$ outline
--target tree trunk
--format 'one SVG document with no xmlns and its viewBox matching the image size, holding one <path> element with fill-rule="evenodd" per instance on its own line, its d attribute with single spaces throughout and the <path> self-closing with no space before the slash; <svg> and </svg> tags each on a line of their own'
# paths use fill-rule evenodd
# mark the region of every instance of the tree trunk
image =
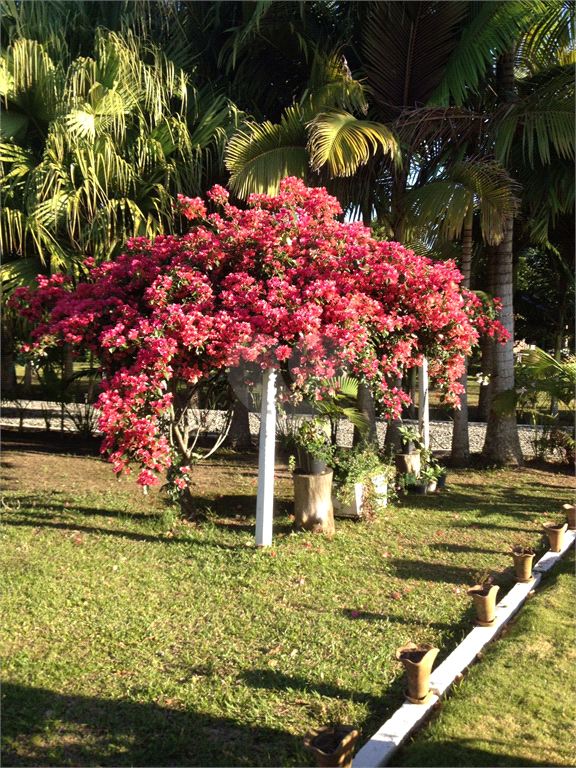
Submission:
<svg viewBox="0 0 576 768">
<path fill-rule="evenodd" d="M 481 384 L 479 394 L 477 416 L 477 421 L 482 422 L 487 422 L 490 408 L 492 389 L 492 379 L 494 362 L 494 352 L 496 343 L 492 337 L 484 335 L 481 341 L 481 371 L 482 377 L 487 377 L 488 384 Z M 499 259 L 499 253 L 498 246 L 494 245 L 489 245 L 487 251 L 488 260 L 487 265 L 486 290 L 491 296 L 495 296 L 494 289 L 494 271 Z"/>
<path fill-rule="evenodd" d="M 376 414 L 373 396 L 368 385 L 360 381 L 358 388 L 356 407 L 369 422 L 369 429 L 365 439 L 369 442 L 377 442 L 377 435 Z M 361 442 L 362 436 L 357 428 L 354 427 L 353 445 L 357 445 Z"/>
<path fill-rule="evenodd" d="M 252 447 L 252 442 L 249 419 L 249 412 L 250 394 L 245 383 L 244 376 L 245 372 L 243 367 L 230 369 L 229 380 L 231 386 L 230 395 L 235 398 L 235 402 L 231 425 L 227 439 L 227 443 L 236 448 L 247 448 Z"/>
<path fill-rule="evenodd" d="M 483 377 L 488 377 L 490 383 L 486 384 L 481 384 L 479 392 L 477 415 L 477 421 L 482 422 L 487 422 L 490 408 L 493 370 L 493 360 L 495 344 L 494 339 L 485 335 L 481 343 L 481 373 Z"/>
<path fill-rule="evenodd" d="M 496 344 L 494 350 L 494 371 L 492 379 L 492 400 L 501 393 L 514 388 L 514 358 L 513 354 L 514 338 L 513 299 L 513 252 L 512 248 L 513 228 L 513 219 L 508 219 L 502 243 L 498 246 L 498 260 L 495 265 L 494 274 L 494 292 L 503 301 L 499 320 L 512 336 L 506 344 Z M 487 425 L 485 441 L 482 453 L 489 462 L 517 466 L 523 463 L 516 421 L 516 416 L 505 417 L 495 412 L 491 404 Z"/>
<path fill-rule="evenodd" d="M 227 439 L 228 443 L 235 448 L 249 448 L 253 447 L 250 429 L 249 416 L 249 412 L 245 405 L 237 398 L 234 408 L 231 425 Z"/>
<path fill-rule="evenodd" d="M 317 475 L 302 474 L 297 472 L 293 474 L 294 484 L 294 498 L 295 524 L 297 528 L 311 531 L 315 533 L 322 533 L 333 534 L 335 530 L 331 492 L 333 475 L 332 470 L 327 470 L 321 474 Z"/>
<path fill-rule="evenodd" d="M 23 388 L 24 393 L 28 395 L 31 393 L 32 387 L 32 367 L 29 363 L 25 365 Z"/>
<path fill-rule="evenodd" d="M 15 393 L 17 384 L 14 360 L 14 341 L 12 332 L 8 322 L 1 322 L 1 344 L 0 348 L 1 362 L 0 370 L 1 372 L 1 388 L 3 397 L 8 397 Z"/>
<path fill-rule="evenodd" d="M 393 456 L 401 450 L 401 437 L 398 428 L 402 426 L 402 419 L 389 419 L 384 441 L 384 452 L 388 455 Z M 399 376 L 394 379 L 394 386 L 400 389 L 402 385 L 402 377 Z"/>
<path fill-rule="evenodd" d="M 494 345 L 491 403 L 487 424 L 485 441 L 482 453 L 487 460 L 498 464 L 521 465 L 523 461 L 515 415 L 506 417 L 496 413 L 492 406 L 493 399 L 501 393 L 514 387 L 514 357 L 513 353 L 514 337 L 513 299 L 514 285 L 513 272 L 514 268 L 513 247 L 513 218 L 508 218 L 506 224 L 503 238 L 498 248 L 498 259 L 494 266 L 494 294 L 500 298 L 502 302 L 500 321 L 510 334 L 510 340 L 504 344 Z M 497 88 L 499 96 L 504 103 L 514 102 L 517 98 L 514 75 L 515 52 L 511 50 L 499 58 L 497 65 Z"/>
<path fill-rule="evenodd" d="M 454 414 L 452 439 L 450 460 L 453 466 L 465 466 L 469 463 L 470 455 L 468 420 L 467 381 L 468 358 L 465 362 L 466 370 L 458 382 L 466 389 L 460 396 L 460 409 L 455 409 Z M 471 205 L 463 228 L 462 237 L 462 270 L 463 278 L 462 285 L 466 288 L 470 288 L 471 266 L 473 239 L 472 229 L 473 219 L 473 209 Z"/>
<path fill-rule="evenodd" d="M 69 384 L 74 372 L 74 364 L 71 345 L 68 343 L 63 344 L 63 356 L 64 376 L 67 384 Z"/>
</svg>

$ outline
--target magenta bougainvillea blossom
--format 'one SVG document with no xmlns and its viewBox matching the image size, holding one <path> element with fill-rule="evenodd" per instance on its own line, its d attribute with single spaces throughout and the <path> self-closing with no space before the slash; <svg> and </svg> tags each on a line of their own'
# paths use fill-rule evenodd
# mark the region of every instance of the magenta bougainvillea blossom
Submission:
<svg viewBox="0 0 576 768">
<path fill-rule="evenodd" d="M 36 349 L 65 342 L 96 352 L 102 366 L 103 390 L 98 402 L 104 449 L 119 472 L 135 460 L 140 466 L 139 484 L 157 484 L 160 473 L 176 461 L 169 426 L 176 381 L 195 382 L 217 370 L 249 362 L 264 368 L 281 368 L 290 378 L 295 394 L 307 387 L 308 396 L 324 397 L 328 379 L 346 371 L 368 382 L 385 412 L 397 415 L 409 397 L 393 385 L 395 378 L 428 357 L 431 379 L 442 386 L 449 400 L 457 403 L 464 360 L 482 330 L 503 339 L 507 334 L 494 318 L 496 306 L 484 306 L 475 294 L 460 287 L 461 275 L 452 262 L 432 262 L 395 243 L 376 241 L 364 225 L 339 222 L 341 207 L 323 188 L 308 188 L 296 178 L 287 178 L 276 196 L 252 195 L 245 211 L 229 204 L 227 191 L 218 185 L 207 194 L 222 213 L 209 214 L 203 200 L 179 196 L 179 212 L 191 220 L 190 231 L 182 236 L 159 236 L 152 242 L 142 237 L 130 240 L 121 258 L 96 266 L 87 259 L 88 278 L 74 287 L 67 276 L 39 277 L 37 290 L 19 289 L 11 301 L 37 326 L 34 335 Z M 174 480 L 179 487 L 187 486 L 190 466 L 181 466 Z"/>
</svg>

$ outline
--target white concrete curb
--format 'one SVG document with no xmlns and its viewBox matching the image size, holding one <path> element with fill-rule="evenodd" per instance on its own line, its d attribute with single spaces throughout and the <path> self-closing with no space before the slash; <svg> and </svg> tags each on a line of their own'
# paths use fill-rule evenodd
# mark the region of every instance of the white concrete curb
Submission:
<svg viewBox="0 0 576 768">
<path fill-rule="evenodd" d="M 474 627 L 461 643 L 430 676 L 430 688 L 434 695 L 426 705 L 417 705 L 406 702 L 385 722 L 377 732 L 358 752 L 353 761 L 353 768 L 375 768 L 386 765 L 392 755 L 412 731 L 424 722 L 436 704 L 454 682 L 475 659 L 479 652 L 493 639 L 499 634 L 504 626 L 520 608 L 531 591 L 539 584 L 543 573 L 553 567 L 574 542 L 576 538 L 576 531 L 567 530 L 565 534 L 561 553 L 546 552 L 533 569 L 534 579 L 527 583 L 517 583 L 497 605 L 496 622 L 492 627 Z"/>
</svg>

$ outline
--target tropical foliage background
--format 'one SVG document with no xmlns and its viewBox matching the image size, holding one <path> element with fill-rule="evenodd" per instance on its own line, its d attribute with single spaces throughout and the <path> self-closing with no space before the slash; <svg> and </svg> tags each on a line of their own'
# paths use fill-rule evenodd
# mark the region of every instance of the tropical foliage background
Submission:
<svg viewBox="0 0 576 768">
<path fill-rule="evenodd" d="M 4 297 L 39 272 L 78 275 L 87 255 L 99 261 L 118 257 L 128 236 L 170 232 L 182 225 L 171 212 L 176 194 L 198 195 L 217 182 L 230 187 L 240 205 L 251 192 L 275 192 L 283 176 L 295 175 L 336 195 L 350 218 L 361 218 L 379 237 L 396 240 L 435 259 L 456 258 L 470 288 L 503 298 L 502 321 L 511 333 L 548 351 L 557 362 L 574 348 L 574 38 L 574 2 L 529 0 L 418 2 L 390 1 L 349 2 L 261 0 L 257 2 L 83 2 L 2 0 L 2 43 L 0 69 L 3 203 L 0 224 Z M 488 423 L 485 454 L 490 461 L 521 462 L 515 417 L 491 407 L 494 398 L 515 388 L 513 342 L 498 348 L 485 338 L 481 357 L 470 362 L 488 381 L 480 406 Z M 455 416 L 453 459 L 465 463 L 468 457 L 466 405 Z M 8 353 L 18 324 L 3 308 L 3 353 Z"/>
</svg>

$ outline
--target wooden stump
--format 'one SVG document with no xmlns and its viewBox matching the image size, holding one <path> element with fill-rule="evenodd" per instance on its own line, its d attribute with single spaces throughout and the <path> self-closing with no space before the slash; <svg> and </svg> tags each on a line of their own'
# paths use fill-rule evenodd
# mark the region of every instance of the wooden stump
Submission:
<svg viewBox="0 0 576 768">
<path fill-rule="evenodd" d="M 335 530 L 331 495 L 333 471 L 328 469 L 317 475 L 304 474 L 297 471 L 293 474 L 294 484 L 294 496 L 295 522 L 297 527 L 317 533 L 333 534 Z"/>
</svg>

